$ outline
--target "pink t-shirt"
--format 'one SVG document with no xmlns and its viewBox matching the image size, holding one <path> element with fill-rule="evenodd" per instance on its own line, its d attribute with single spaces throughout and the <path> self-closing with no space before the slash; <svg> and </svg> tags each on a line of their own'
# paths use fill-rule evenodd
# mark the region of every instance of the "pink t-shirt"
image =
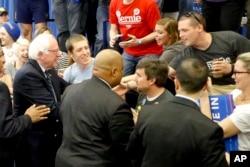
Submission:
<svg viewBox="0 0 250 167">
<path fill-rule="evenodd" d="M 157 21 L 161 18 L 159 9 L 155 1 L 156 0 L 134 0 L 131 4 L 125 5 L 122 0 L 111 0 L 110 6 L 109 21 L 111 24 L 115 24 L 119 27 L 120 32 L 123 36 L 123 41 L 128 39 L 127 33 L 135 36 L 139 39 L 153 32 Z M 148 54 L 161 54 L 163 50 L 162 46 L 158 46 L 156 42 L 154 41 L 147 44 L 143 44 L 138 46 L 125 48 L 125 52 L 134 56 L 142 56 Z"/>
</svg>

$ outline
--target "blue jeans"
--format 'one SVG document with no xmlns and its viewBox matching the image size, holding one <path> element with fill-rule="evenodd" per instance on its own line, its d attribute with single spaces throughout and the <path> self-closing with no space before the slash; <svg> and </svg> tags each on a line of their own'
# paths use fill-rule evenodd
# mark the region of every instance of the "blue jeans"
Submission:
<svg viewBox="0 0 250 167">
<path fill-rule="evenodd" d="M 78 2 L 80 3 L 73 3 L 72 0 L 53 0 L 52 4 L 52 8 L 54 15 L 56 26 L 58 31 L 58 35 L 57 37 L 60 49 L 65 52 L 66 52 L 65 43 L 67 38 L 72 34 L 78 33 L 79 34 L 84 34 L 85 32 L 85 26 L 87 17 L 88 9 L 88 5 L 87 0 L 82 0 Z"/>
<path fill-rule="evenodd" d="M 145 55 L 141 56 L 133 56 L 125 52 L 124 51 L 122 55 L 123 59 L 124 67 L 123 72 L 123 76 L 125 76 L 130 75 L 135 73 L 136 66 L 140 59 L 141 60 L 143 58 L 147 57 L 151 57 L 159 59 L 160 55 L 152 54 Z"/>
<path fill-rule="evenodd" d="M 193 11 L 193 0 L 179 0 L 179 17 L 183 15 L 184 13 L 189 11 Z"/>
<path fill-rule="evenodd" d="M 94 50 L 94 58 L 97 54 L 97 53 L 103 49 L 107 48 L 109 39 L 109 28 L 110 26 L 108 22 L 109 16 L 109 7 L 107 6 L 98 6 L 96 15 L 97 25 L 97 31 L 95 43 Z M 104 39 L 105 38 L 107 39 Z"/>
</svg>

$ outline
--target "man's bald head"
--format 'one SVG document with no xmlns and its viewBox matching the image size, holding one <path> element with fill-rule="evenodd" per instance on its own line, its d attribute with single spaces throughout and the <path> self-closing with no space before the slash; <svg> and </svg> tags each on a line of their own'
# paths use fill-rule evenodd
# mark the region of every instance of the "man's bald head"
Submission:
<svg viewBox="0 0 250 167">
<path fill-rule="evenodd" d="M 112 87 L 113 87 L 120 83 L 122 77 L 123 63 L 122 57 L 120 53 L 114 50 L 110 49 L 105 49 L 101 51 L 97 54 L 97 55 L 94 62 L 93 73 L 93 75 L 102 79 L 109 83 L 111 86 Z"/>
</svg>

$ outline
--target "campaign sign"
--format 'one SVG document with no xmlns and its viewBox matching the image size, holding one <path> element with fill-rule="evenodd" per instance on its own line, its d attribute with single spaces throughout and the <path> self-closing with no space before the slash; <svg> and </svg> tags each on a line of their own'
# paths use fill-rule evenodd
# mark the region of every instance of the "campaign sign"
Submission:
<svg viewBox="0 0 250 167">
<path fill-rule="evenodd" d="M 231 94 L 228 94 L 224 95 L 215 95 L 209 96 L 211 112 L 213 121 L 218 123 L 219 122 L 225 118 L 233 112 L 234 108 L 233 98 Z M 228 152 L 233 151 L 237 151 L 238 149 L 238 144 L 237 135 L 232 137 L 224 139 L 225 143 L 226 151 Z"/>
</svg>

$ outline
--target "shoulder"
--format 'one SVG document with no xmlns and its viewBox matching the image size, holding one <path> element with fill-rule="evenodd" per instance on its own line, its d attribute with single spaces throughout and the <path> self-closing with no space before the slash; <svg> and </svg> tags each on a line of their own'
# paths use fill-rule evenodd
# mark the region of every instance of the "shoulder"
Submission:
<svg viewBox="0 0 250 167">
<path fill-rule="evenodd" d="M 8 88 L 6 84 L 4 82 L 0 81 L 0 93 L 2 94 L 2 93 L 6 94 L 8 92 Z M 1 96 L 2 96 L 2 95 L 1 95 Z"/>
<path fill-rule="evenodd" d="M 246 38 L 241 35 L 233 31 L 218 31 L 216 32 L 211 32 L 212 37 L 215 41 L 216 39 L 227 40 L 228 38 L 232 39 L 233 38 L 238 38 L 242 39 Z M 228 42 L 230 42 L 229 40 Z"/>
<path fill-rule="evenodd" d="M 165 89 L 164 91 L 164 95 L 167 97 L 171 98 L 171 100 L 174 96 L 169 90 Z"/>
<path fill-rule="evenodd" d="M 9 68 L 7 69 L 14 68 L 14 66 L 12 62 L 7 62 L 6 65 L 6 69 Z"/>
</svg>

